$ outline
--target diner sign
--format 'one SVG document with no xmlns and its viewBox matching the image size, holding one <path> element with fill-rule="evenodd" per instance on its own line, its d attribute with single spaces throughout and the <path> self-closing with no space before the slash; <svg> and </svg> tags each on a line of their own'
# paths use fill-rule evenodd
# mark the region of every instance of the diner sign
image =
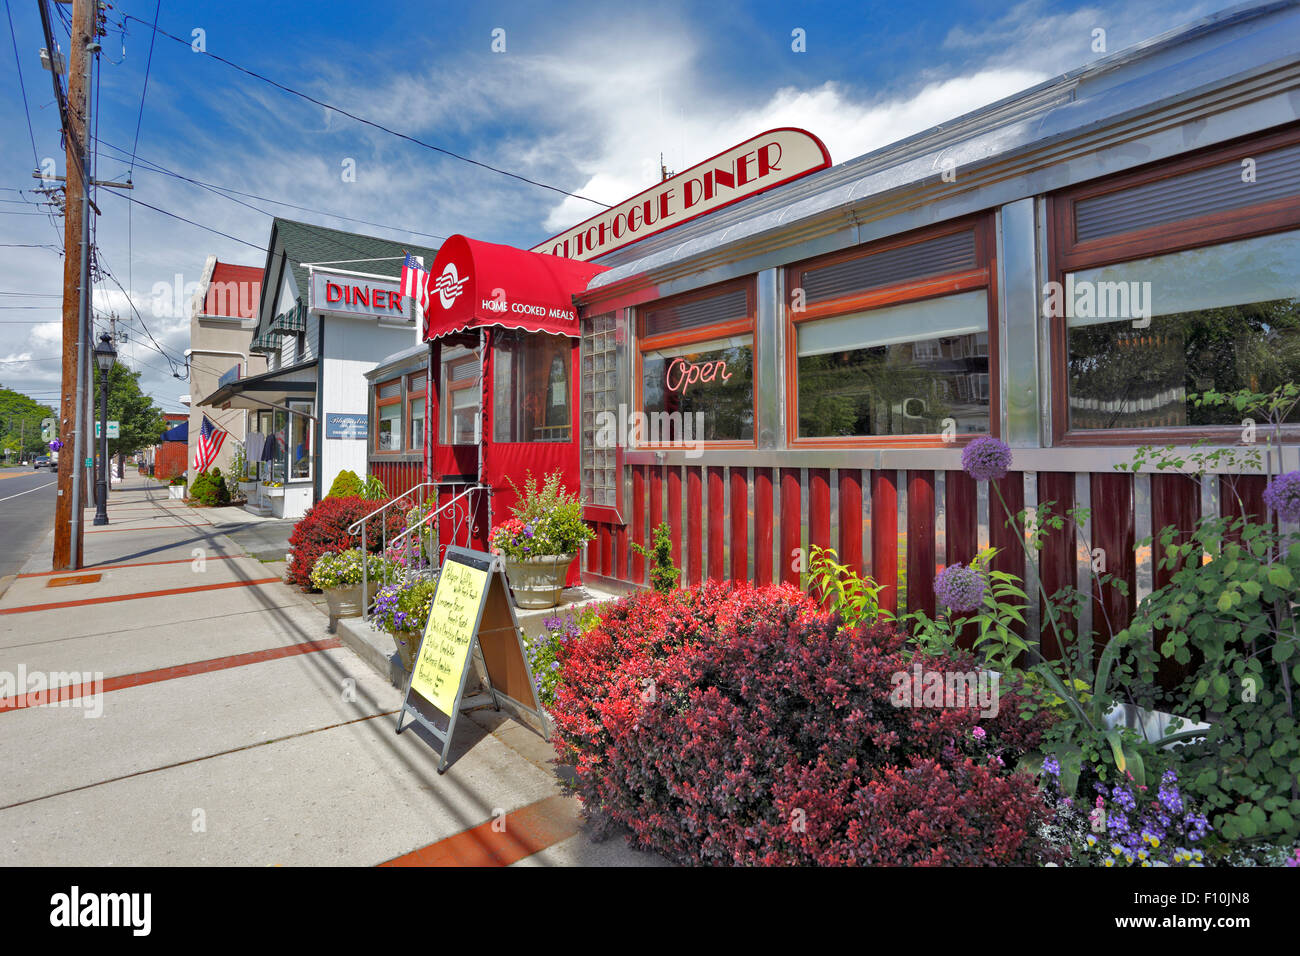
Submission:
<svg viewBox="0 0 1300 956">
<path fill-rule="evenodd" d="M 825 145 L 809 131 L 793 128 L 778 128 L 761 134 L 688 169 L 534 247 L 531 251 L 579 260 L 594 259 L 645 238 L 832 165 Z"/>
<path fill-rule="evenodd" d="M 437 772 L 445 771 L 450 744 L 463 698 L 472 657 L 476 646 L 482 656 L 488 691 L 497 710 L 503 701 L 537 717 L 546 733 L 546 719 L 540 708 L 501 557 L 449 545 L 438 579 L 425 629 L 408 682 L 396 733 L 401 733 L 407 715 L 431 733 L 442 747 Z M 447 717 L 445 730 L 438 725 L 437 714 Z M 437 712 L 429 713 L 427 704 Z"/>
</svg>

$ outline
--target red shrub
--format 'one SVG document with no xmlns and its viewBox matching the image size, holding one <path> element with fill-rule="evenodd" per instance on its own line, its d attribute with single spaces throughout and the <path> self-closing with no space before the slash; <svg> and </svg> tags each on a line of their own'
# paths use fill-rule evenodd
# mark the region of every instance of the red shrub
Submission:
<svg viewBox="0 0 1300 956">
<path fill-rule="evenodd" d="M 336 553 L 361 545 L 361 534 L 350 535 L 346 529 L 386 503 L 353 496 L 323 499 L 311 508 L 296 524 L 289 540 L 291 555 L 287 575 L 289 582 L 311 590 L 310 573 L 317 558 L 323 553 Z M 400 506 L 380 517 L 372 517 L 366 524 L 366 546 L 368 551 L 378 553 L 383 550 L 383 526 L 387 523 L 389 540 L 405 528 L 405 513 Z"/>
<path fill-rule="evenodd" d="M 682 862 L 734 864 L 954 863 L 1035 862 L 1042 852 L 1035 826 L 1047 811 L 1032 781 L 1006 769 L 1041 735 L 1042 725 L 1021 720 L 1015 695 L 1002 692 L 998 717 L 981 718 L 977 707 L 899 708 L 889 702 L 895 674 L 911 671 L 901 634 L 890 628 L 843 631 L 813 599 L 788 586 L 753 589 L 711 583 L 690 591 L 634 594 L 608 607 L 597 627 L 561 653 L 562 678 L 553 710 L 561 758 L 575 767 L 579 796 L 594 819 L 628 826 L 634 842 Z M 972 659 L 917 658 L 928 671 L 973 671 Z M 900 824 L 914 808 L 925 810 L 925 827 Z"/>
</svg>

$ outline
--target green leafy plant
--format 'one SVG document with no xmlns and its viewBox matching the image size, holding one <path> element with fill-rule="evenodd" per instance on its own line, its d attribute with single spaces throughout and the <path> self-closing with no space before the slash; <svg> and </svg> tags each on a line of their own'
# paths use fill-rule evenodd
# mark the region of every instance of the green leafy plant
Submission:
<svg viewBox="0 0 1300 956">
<path fill-rule="evenodd" d="M 846 565 L 838 562 L 835 550 L 814 545 L 811 549 L 809 565 L 809 579 L 811 592 L 819 595 L 829 608 L 839 614 L 847 626 L 869 626 L 882 617 L 878 596 L 883 588 L 870 577 L 864 577 Z M 883 612 L 885 619 L 891 618 L 888 612 Z"/>
<path fill-rule="evenodd" d="M 189 496 L 191 500 L 205 506 L 224 506 L 230 504 L 230 492 L 219 468 L 215 467 L 207 471 L 200 472 L 194 479 L 190 487 Z"/>
<path fill-rule="evenodd" d="M 380 479 L 376 475 L 370 474 L 361 485 L 360 492 L 360 496 L 366 500 L 384 500 L 389 497 L 388 493 Z"/>
<path fill-rule="evenodd" d="M 497 526 L 491 536 L 492 548 L 514 559 L 575 553 L 589 540 L 595 537 L 595 532 L 583 520 L 584 503 L 578 495 L 565 493 L 561 471 L 547 475 L 540 489 L 535 478 L 529 473 L 526 478 L 524 489 L 520 490 L 511 477 L 507 480 L 519 499 L 512 509 L 513 517 Z"/>
<path fill-rule="evenodd" d="M 363 483 L 356 473 L 350 470 L 341 470 L 332 483 L 326 497 L 333 498 L 362 496 Z"/>
<path fill-rule="evenodd" d="M 671 532 L 667 523 L 661 523 L 653 529 L 649 548 L 634 542 L 630 546 L 635 553 L 651 561 L 650 579 L 653 590 L 663 593 L 671 592 L 680 586 L 681 572 L 673 562 Z"/>
</svg>

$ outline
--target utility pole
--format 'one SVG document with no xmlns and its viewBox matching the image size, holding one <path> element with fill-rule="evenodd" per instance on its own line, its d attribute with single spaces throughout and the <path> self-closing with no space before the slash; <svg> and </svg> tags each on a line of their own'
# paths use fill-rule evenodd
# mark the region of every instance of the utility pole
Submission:
<svg viewBox="0 0 1300 956">
<path fill-rule="evenodd" d="M 66 177 L 62 356 L 63 360 L 59 433 L 63 447 L 59 465 L 52 570 L 79 569 L 83 563 L 83 510 L 84 458 L 89 445 L 84 426 L 88 400 L 86 385 L 89 360 L 85 346 L 89 307 L 89 213 L 86 178 L 89 174 L 88 150 L 89 82 L 96 22 L 93 0 L 73 0 L 67 104 L 65 109 Z M 45 0 L 39 0 L 50 57 L 55 53 Z M 53 70 L 56 98 L 61 94 L 58 72 Z"/>
</svg>

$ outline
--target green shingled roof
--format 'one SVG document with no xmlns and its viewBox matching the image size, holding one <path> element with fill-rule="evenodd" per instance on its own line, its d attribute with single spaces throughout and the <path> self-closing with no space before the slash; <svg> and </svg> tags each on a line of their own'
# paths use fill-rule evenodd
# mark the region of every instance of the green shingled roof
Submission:
<svg viewBox="0 0 1300 956">
<path fill-rule="evenodd" d="M 422 257 L 427 270 L 432 264 L 438 250 L 402 242 L 337 230 L 277 217 L 274 221 L 275 252 L 285 251 L 299 292 L 305 298 L 307 294 L 308 272 L 303 263 L 332 262 L 342 269 L 395 277 L 400 277 L 403 251 Z M 345 262 L 340 260 L 383 259 L 387 261 Z"/>
<path fill-rule="evenodd" d="M 273 221 L 272 241 L 264 269 L 269 271 L 281 253 L 286 255 L 301 300 L 305 304 L 308 294 L 308 270 L 305 263 L 333 262 L 335 268 L 397 278 L 401 272 L 403 251 L 423 257 L 425 269 L 432 266 L 438 250 L 408 243 L 352 233 L 276 217 Z M 268 274 L 262 288 L 262 296 L 278 295 L 278 272 Z M 267 334 L 273 322 L 267 321 L 259 325 L 257 333 Z M 381 260 L 377 261 L 347 261 L 343 260 Z"/>
</svg>

